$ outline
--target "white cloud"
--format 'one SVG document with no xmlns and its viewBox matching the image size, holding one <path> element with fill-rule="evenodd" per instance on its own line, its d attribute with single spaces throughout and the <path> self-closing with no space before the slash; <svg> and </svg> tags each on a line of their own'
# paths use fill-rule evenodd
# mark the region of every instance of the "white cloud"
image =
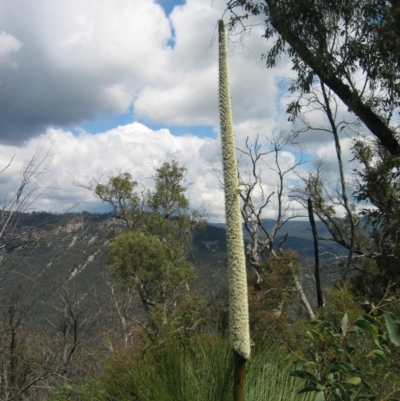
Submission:
<svg viewBox="0 0 400 401">
<path fill-rule="evenodd" d="M 18 39 L 4 31 L 0 32 L 0 67 L 9 66 L 16 68 L 19 65 L 11 60 L 12 53 L 17 52 L 21 48 L 22 44 Z"/>
<path fill-rule="evenodd" d="M 138 117 L 142 117 L 168 125 L 187 125 L 204 124 L 218 126 L 218 61 L 217 21 L 223 15 L 226 5 L 224 1 L 205 2 L 201 0 L 189 0 L 184 6 L 176 7 L 170 17 L 176 37 L 175 47 L 167 56 L 168 61 L 163 75 L 159 75 L 153 86 L 147 87 L 140 91 L 134 105 Z M 277 77 L 292 76 L 289 60 L 284 58 L 277 69 L 267 70 L 260 54 L 265 53 L 270 45 L 262 38 L 263 32 L 262 27 L 255 27 L 250 36 L 246 36 L 241 44 L 230 44 L 229 69 L 233 112 L 235 123 L 246 123 L 258 119 L 267 119 L 276 120 L 280 106 L 276 98 L 278 94 L 276 87 Z"/>
<path fill-rule="evenodd" d="M 18 69 L 0 69 L 0 82 L 4 82 L 6 89 L 1 97 L 0 120 L 1 141 L 17 143 L 39 134 L 49 126 L 74 126 L 85 120 L 92 119 L 98 112 L 112 115 L 124 112 L 132 103 L 138 91 L 151 84 L 163 71 L 164 60 L 172 50 L 166 45 L 172 34 L 170 24 L 161 7 L 152 0 L 131 1 L 127 0 L 114 1 L 110 0 L 62 0 L 55 2 L 51 0 L 0 0 L 0 5 L 4 10 L 0 15 L 0 25 L 5 27 L 8 36 L 2 36 L 3 43 L 7 39 L 6 56 L 14 49 L 13 62 L 18 64 Z M 16 52 L 18 42 L 10 42 L 14 36 L 24 45 Z"/>
<path fill-rule="evenodd" d="M 16 155 L 10 167 L 0 175 L 0 193 L 9 196 L 16 191 L 21 172 L 38 147 L 49 150 L 51 163 L 46 174 L 40 177 L 40 186 L 47 189 L 32 207 L 36 209 L 57 212 L 86 210 L 95 211 L 105 211 L 104 206 L 92 196 L 90 191 L 73 184 L 77 182 L 86 184 L 94 178 L 106 181 L 108 174 L 126 170 L 145 187 L 151 188 L 152 182 L 150 178 L 154 173 L 154 169 L 165 161 L 176 160 L 187 169 L 188 195 L 192 208 L 209 207 L 211 221 L 222 221 L 224 214 L 224 199 L 220 184 L 222 177 L 213 169 L 220 161 L 220 145 L 218 139 L 200 138 L 190 135 L 175 137 L 166 129 L 154 131 L 139 123 L 133 123 L 95 135 L 81 133 L 78 137 L 65 130 L 49 129 L 39 137 L 29 141 L 22 147 L 0 145 L 0 158 L 5 166 L 7 160 Z M 266 167 L 273 164 L 272 154 L 261 167 L 263 171 L 264 190 L 268 193 L 276 190 L 277 176 Z M 284 170 L 294 162 L 294 155 L 285 151 L 281 158 L 281 166 Z M 273 217 L 276 213 L 272 207 L 266 210 L 265 217 Z M 248 160 L 241 158 L 242 173 L 248 168 Z M 293 173 L 289 178 L 294 178 Z"/>
<path fill-rule="evenodd" d="M 201 0 L 188 0 L 184 5 L 176 6 L 170 15 L 166 16 L 162 8 L 152 0 L 131 1 L 95 0 L 0 0 L 0 24 L 6 28 L 7 38 L 19 38 L 5 54 L 14 53 L 12 59 L 19 69 L 0 69 L 0 82 L 6 82 L 7 89 L 0 99 L 0 141 L 12 143 L 19 143 L 41 133 L 49 127 L 75 127 L 100 113 L 112 116 L 125 111 L 134 104 L 135 117 L 165 125 L 210 125 L 218 128 L 217 21 L 223 15 L 226 5 L 224 0 L 209 2 Z M 256 27 L 241 46 L 230 45 L 230 77 L 234 120 L 238 124 L 264 119 L 278 122 L 277 117 L 281 111 L 278 99 L 277 80 L 292 74 L 289 60 L 284 58 L 277 69 L 267 70 L 261 56 L 270 45 L 262 38 L 262 27 Z"/>
</svg>

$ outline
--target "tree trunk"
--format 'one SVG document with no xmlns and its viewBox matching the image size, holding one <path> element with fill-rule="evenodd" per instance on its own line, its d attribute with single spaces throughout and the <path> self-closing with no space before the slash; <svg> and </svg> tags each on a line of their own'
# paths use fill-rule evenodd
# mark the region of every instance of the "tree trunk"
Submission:
<svg viewBox="0 0 400 401">
<path fill-rule="evenodd" d="M 302 287 L 298 279 L 297 275 L 294 275 L 294 278 L 295 286 L 300 297 L 300 299 L 307 312 L 310 319 L 313 320 L 315 319 L 315 316 Z"/>
<path fill-rule="evenodd" d="M 312 229 L 314 244 L 314 252 L 315 274 L 316 288 L 317 296 L 317 300 L 318 308 L 323 307 L 323 302 L 322 289 L 320 280 L 319 261 L 319 251 L 316 226 L 315 222 L 314 217 L 312 202 L 311 198 L 308 198 L 308 209 L 310 224 Z"/>
<path fill-rule="evenodd" d="M 244 393 L 245 373 L 245 369 L 246 359 L 239 354 L 234 350 L 234 401 L 244 401 Z"/>
</svg>

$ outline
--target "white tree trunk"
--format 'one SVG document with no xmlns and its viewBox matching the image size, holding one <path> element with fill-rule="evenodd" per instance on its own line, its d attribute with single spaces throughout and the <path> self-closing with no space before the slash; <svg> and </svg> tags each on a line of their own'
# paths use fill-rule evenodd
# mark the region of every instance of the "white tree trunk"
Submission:
<svg viewBox="0 0 400 401">
<path fill-rule="evenodd" d="M 300 299 L 302 303 L 305 308 L 310 319 L 313 320 L 315 319 L 315 315 L 310 305 L 302 287 L 297 276 L 298 275 L 294 275 L 294 281 L 296 289 L 300 297 Z"/>
</svg>

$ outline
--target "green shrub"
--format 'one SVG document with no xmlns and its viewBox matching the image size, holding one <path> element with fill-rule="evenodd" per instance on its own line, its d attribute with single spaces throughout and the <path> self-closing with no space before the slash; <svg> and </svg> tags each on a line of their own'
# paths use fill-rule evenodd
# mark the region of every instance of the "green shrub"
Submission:
<svg viewBox="0 0 400 401">
<path fill-rule="evenodd" d="M 303 392 L 311 392 L 316 394 L 315 400 L 333 400 L 337 401 L 364 400 L 376 400 L 378 396 L 386 401 L 393 400 L 396 395 L 400 395 L 398 359 L 400 340 L 400 323 L 388 310 L 398 303 L 398 299 L 391 297 L 384 299 L 376 306 L 372 304 L 363 304 L 368 310 L 360 309 L 361 300 L 353 298 L 347 287 L 341 287 L 331 294 L 329 304 L 319 314 L 319 319 L 310 323 L 308 329 L 304 330 L 304 342 L 297 352 L 297 361 L 292 375 L 304 380 Z M 389 394 L 383 399 L 382 394 Z"/>
</svg>

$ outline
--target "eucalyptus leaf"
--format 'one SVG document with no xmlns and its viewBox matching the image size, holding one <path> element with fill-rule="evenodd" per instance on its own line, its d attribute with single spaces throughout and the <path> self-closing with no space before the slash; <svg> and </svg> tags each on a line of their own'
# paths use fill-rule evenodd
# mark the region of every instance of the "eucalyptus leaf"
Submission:
<svg viewBox="0 0 400 401">
<path fill-rule="evenodd" d="M 366 314 L 365 314 L 361 316 L 363 319 L 368 321 L 374 325 L 380 327 L 382 327 L 383 326 L 380 320 L 376 318 L 373 316 Z"/>
<path fill-rule="evenodd" d="M 336 388 L 340 391 L 341 399 L 343 401 L 351 401 L 351 399 L 349 395 L 345 389 L 342 385 L 341 383 L 336 383 L 338 384 L 335 384 L 334 388 Z"/>
<path fill-rule="evenodd" d="M 330 365 L 328 369 L 328 372 L 342 372 L 344 373 L 349 372 L 353 372 L 358 371 L 357 367 L 355 365 L 345 362 L 335 362 Z"/>
<path fill-rule="evenodd" d="M 349 314 L 345 313 L 342 320 L 341 327 L 343 336 L 345 336 L 347 334 L 348 324 L 348 315 Z"/>
<path fill-rule="evenodd" d="M 289 376 L 298 377 L 302 379 L 308 380 L 312 382 L 320 384 L 321 382 L 316 376 L 308 372 L 304 371 L 292 371 Z"/>
<path fill-rule="evenodd" d="M 345 348 L 346 352 L 351 355 L 355 354 L 356 350 L 356 348 L 355 347 L 350 345 L 346 345 Z"/>
<path fill-rule="evenodd" d="M 376 399 L 376 397 L 373 391 L 368 384 L 363 380 L 362 379 L 362 383 L 366 391 L 366 394 L 364 396 L 365 398 L 370 400 L 371 401 L 375 401 Z"/>
<path fill-rule="evenodd" d="M 331 391 L 332 396 L 333 396 L 336 401 L 343 401 L 342 397 L 334 391 Z"/>
<path fill-rule="evenodd" d="M 313 341 L 314 341 L 314 338 L 310 331 L 306 331 L 306 334 L 309 338 L 310 339 Z"/>
<path fill-rule="evenodd" d="M 353 377 L 347 380 L 347 383 L 349 383 L 355 386 L 357 386 L 361 385 L 362 381 L 360 377 L 354 376 L 356 377 Z"/>
<path fill-rule="evenodd" d="M 379 333 L 376 328 L 368 321 L 361 317 L 362 318 L 358 318 L 354 323 L 354 325 L 364 330 L 365 331 L 370 333 L 374 337 L 378 337 L 379 335 Z"/>
<path fill-rule="evenodd" d="M 310 385 L 305 387 L 299 391 L 298 392 L 297 394 L 307 393 L 308 392 L 312 392 L 316 391 L 317 387 L 314 385 Z"/>
<path fill-rule="evenodd" d="M 319 391 L 316 396 L 315 399 L 315 401 L 325 401 L 326 397 L 325 399 L 325 392 L 323 391 Z"/>
<path fill-rule="evenodd" d="M 388 358 L 387 358 L 386 354 L 383 350 L 379 349 L 376 349 L 367 354 L 367 357 L 374 357 L 379 359 L 384 362 L 389 362 Z"/>
<path fill-rule="evenodd" d="M 387 312 L 384 313 L 386 325 L 391 342 L 397 346 L 400 346 L 400 322 L 392 316 L 392 314 L 391 314 Z"/>
</svg>

